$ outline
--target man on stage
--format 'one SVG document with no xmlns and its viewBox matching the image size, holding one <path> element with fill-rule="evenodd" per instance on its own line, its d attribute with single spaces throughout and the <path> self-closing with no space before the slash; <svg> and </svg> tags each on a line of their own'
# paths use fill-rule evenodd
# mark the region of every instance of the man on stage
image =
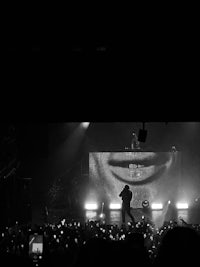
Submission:
<svg viewBox="0 0 200 267">
<path fill-rule="evenodd" d="M 127 185 L 125 185 L 124 189 L 122 191 L 119 196 L 122 197 L 122 222 L 124 225 L 125 221 L 125 213 L 127 213 L 131 219 L 134 224 L 135 224 L 135 222 L 134 218 L 131 213 L 130 210 L 130 204 L 132 197 L 132 193 L 129 189 L 129 186 Z"/>
</svg>

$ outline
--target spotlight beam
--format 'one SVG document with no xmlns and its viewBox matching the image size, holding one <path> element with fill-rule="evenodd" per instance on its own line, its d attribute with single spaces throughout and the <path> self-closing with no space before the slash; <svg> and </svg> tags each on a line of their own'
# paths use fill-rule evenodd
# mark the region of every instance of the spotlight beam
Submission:
<svg viewBox="0 0 200 267">
<path fill-rule="evenodd" d="M 188 209 L 188 203 L 177 203 L 176 206 L 177 209 Z"/>
<path fill-rule="evenodd" d="M 110 203 L 109 208 L 111 210 L 117 210 L 121 209 L 121 204 L 117 203 Z"/>
<path fill-rule="evenodd" d="M 82 124 L 83 128 L 87 129 L 89 126 L 90 122 L 82 122 Z"/>
<path fill-rule="evenodd" d="M 86 203 L 85 205 L 85 209 L 88 210 L 97 210 L 98 209 L 98 205 L 95 203 Z"/>
<path fill-rule="evenodd" d="M 162 203 L 152 203 L 151 208 L 153 210 L 162 210 L 163 208 L 163 207 Z"/>
</svg>

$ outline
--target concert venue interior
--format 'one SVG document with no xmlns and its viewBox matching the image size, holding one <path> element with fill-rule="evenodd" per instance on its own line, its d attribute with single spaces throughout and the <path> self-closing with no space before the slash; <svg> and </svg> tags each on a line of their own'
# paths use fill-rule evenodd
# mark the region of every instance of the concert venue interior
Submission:
<svg viewBox="0 0 200 267">
<path fill-rule="evenodd" d="M 59 266 L 56 258 L 62 258 L 65 264 L 60 266 L 82 266 L 79 259 L 91 267 L 94 263 L 86 250 L 85 257 L 79 251 L 85 251 L 81 246 L 86 245 L 93 238 L 105 240 L 109 239 L 113 242 L 126 242 L 128 233 L 136 236 L 140 233 L 144 239 L 144 247 L 147 251 L 149 260 L 145 263 L 141 261 L 141 266 L 161 266 L 159 262 L 162 258 L 157 257 L 163 234 L 171 230 L 190 230 L 196 232 L 199 239 L 200 211 L 200 122 L 66 122 L 64 123 L 7 123 L 1 124 L 0 140 L 1 144 L 0 179 L 1 233 L 0 242 L 0 251 L 5 253 L 1 256 L 8 260 L 6 254 L 19 255 L 23 254 L 25 266 Z M 126 213 L 125 224 L 122 223 L 122 200 L 119 195 L 125 185 L 129 186 L 132 196 L 130 204 L 130 210 L 135 220 L 135 224 L 131 222 L 131 218 Z M 99 259 L 95 264 L 112 266 L 125 263 L 127 259 L 106 260 L 105 255 L 109 258 L 105 249 L 107 245 L 98 244 L 99 252 L 93 252 Z M 23 240 L 15 244 L 15 237 L 23 232 L 26 227 L 27 231 Z M 78 233 L 82 224 L 81 232 L 90 229 L 89 239 Z M 54 257 L 48 253 L 50 249 L 46 244 L 52 242 L 55 252 Z M 195 256 L 195 247 L 192 251 L 188 262 L 192 262 Z M 139 249 L 135 246 L 130 249 L 131 243 L 128 250 L 134 258 L 134 249 Z M 73 236 L 75 243 L 65 242 Z M 185 240 L 191 245 L 190 238 L 193 232 Z M 115 254 L 118 248 L 108 250 Z M 71 231 L 79 234 L 74 238 Z M 156 244 L 156 235 L 160 238 Z M 91 228 L 100 230 L 94 232 Z M 182 232 L 186 237 L 188 232 Z M 179 257 L 176 262 L 182 262 Z M 87 248 L 91 248 L 92 242 Z M 110 233 L 103 237 L 106 232 Z M 200 244 L 198 240 L 196 247 Z"/>
</svg>

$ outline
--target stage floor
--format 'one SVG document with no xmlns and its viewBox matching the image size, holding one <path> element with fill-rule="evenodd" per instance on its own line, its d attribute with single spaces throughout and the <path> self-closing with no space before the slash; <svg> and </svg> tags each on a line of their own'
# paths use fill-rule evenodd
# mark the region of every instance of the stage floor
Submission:
<svg viewBox="0 0 200 267">
<path fill-rule="evenodd" d="M 131 213 L 134 217 L 136 222 L 142 220 L 143 215 L 146 219 L 146 220 L 151 222 L 158 226 L 162 226 L 164 222 L 167 222 L 171 220 L 180 221 L 179 219 L 181 218 L 189 224 L 200 224 L 200 209 L 198 208 L 183 210 L 170 209 L 166 210 L 145 210 L 141 208 L 139 209 L 131 209 Z M 70 211 L 66 209 L 53 209 L 49 211 L 49 217 L 48 219 L 50 223 L 54 223 L 58 222 L 61 218 L 66 218 L 67 221 L 74 220 L 79 221 L 83 223 L 89 220 L 104 220 L 106 224 L 112 224 L 121 225 L 122 222 L 121 217 L 121 210 L 103 210 L 103 218 L 99 216 L 102 213 L 101 210 L 93 211 L 80 210 L 76 210 Z M 44 221 L 43 217 L 40 212 L 34 209 L 32 217 L 32 223 L 42 224 Z M 131 222 L 131 219 L 126 214 L 126 222 Z"/>
</svg>

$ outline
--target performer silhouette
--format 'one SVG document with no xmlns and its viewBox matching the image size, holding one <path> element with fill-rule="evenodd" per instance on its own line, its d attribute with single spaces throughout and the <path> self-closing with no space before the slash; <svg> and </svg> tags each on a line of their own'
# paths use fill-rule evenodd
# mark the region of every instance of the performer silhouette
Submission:
<svg viewBox="0 0 200 267">
<path fill-rule="evenodd" d="M 124 189 L 122 191 L 119 195 L 121 198 L 122 196 L 122 223 L 125 223 L 125 214 L 127 213 L 131 219 L 134 224 L 135 224 L 135 222 L 134 218 L 131 213 L 130 210 L 130 204 L 132 197 L 132 193 L 129 189 L 129 186 L 127 185 L 125 185 Z"/>
</svg>

